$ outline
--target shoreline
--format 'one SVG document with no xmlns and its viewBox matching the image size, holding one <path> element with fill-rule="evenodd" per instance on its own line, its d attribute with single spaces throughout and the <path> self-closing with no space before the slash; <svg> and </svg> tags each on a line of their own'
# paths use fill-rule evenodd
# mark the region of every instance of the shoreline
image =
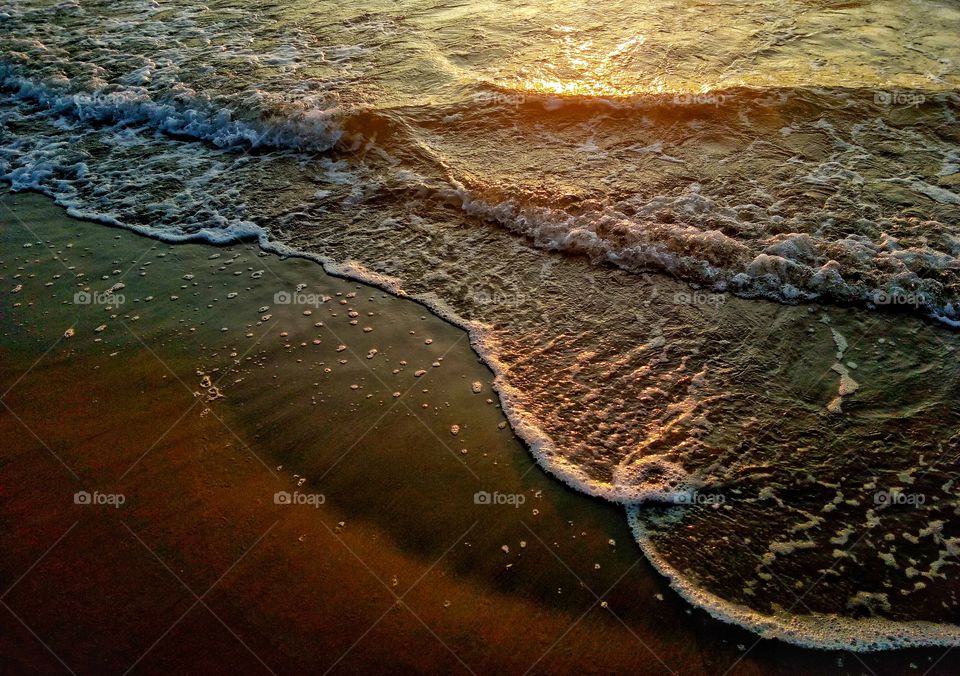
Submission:
<svg viewBox="0 0 960 676">
<path fill-rule="evenodd" d="M 660 556 L 636 515 L 641 506 L 628 507 L 628 520 L 637 543 L 647 560 L 669 582 L 671 589 L 692 605 L 703 610 L 716 620 L 751 631 L 759 639 L 773 639 L 806 649 L 824 651 L 842 650 L 863 653 L 878 653 L 913 648 L 952 648 L 960 643 L 960 627 L 923 621 L 901 622 L 879 618 L 856 620 L 830 615 L 816 613 L 781 616 L 761 614 L 746 607 L 725 600 L 688 582 L 666 559 Z"/>
<path fill-rule="evenodd" d="M 530 454 L 525 456 L 527 464 L 536 459 L 536 467 L 540 467 L 549 471 L 549 477 L 545 473 L 544 478 L 548 481 L 557 484 L 557 489 L 561 495 L 564 490 L 567 490 L 562 487 L 568 485 L 563 480 L 563 478 L 558 476 L 550 467 L 544 467 L 544 463 L 535 451 L 533 447 L 530 447 L 525 451 Z M 569 487 L 579 491 L 571 499 L 578 502 L 582 502 L 589 499 L 578 490 L 576 486 Z M 620 509 L 615 505 L 605 503 L 601 511 L 609 512 Z M 120 226 L 124 231 L 132 234 L 132 236 L 144 236 L 143 233 L 138 233 L 133 229 Z M 320 262 L 308 256 L 299 256 L 296 257 L 311 263 Z M 810 658 L 819 661 L 821 657 L 825 658 L 829 657 L 829 653 L 821 653 L 817 656 L 810 656 Z M 426 305 L 414 298 L 405 298 L 401 296 L 400 300 L 394 302 L 402 302 L 403 299 L 413 300 L 417 301 L 418 306 L 422 307 Z M 340 277 L 334 273 L 329 273 L 321 263 L 323 272 L 333 277 Z M 622 528 L 626 529 L 626 523 L 621 513 L 620 518 Z M 442 316 L 438 316 L 437 319 L 441 321 L 446 321 L 452 324 L 452 321 Z M 647 561 L 655 567 L 658 567 L 655 560 L 649 557 Z M 493 373 L 495 376 L 494 383 L 499 375 L 495 369 L 493 369 Z M 374 286 L 374 285 L 364 281 L 363 286 Z M 288 254 L 277 254 L 291 258 L 295 257 Z M 685 596 L 682 591 L 677 590 L 681 596 Z M 150 241 L 159 241 L 155 238 L 150 238 Z M 561 479 L 561 482 L 556 482 L 557 477 Z M 471 334 L 471 345 L 473 342 L 473 337 Z M 685 602 L 678 600 L 681 605 Z M 510 420 L 511 424 L 514 424 L 514 420 Z M 452 326 L 451 331 L 456 330 Z M 507 412 L 506 406 L 503 412 Z M 488 364 L 488 368 L 493 368 Z M 671 576 L 667 575 L 665 576 L 668 578 Z"/>
<path fill-rule="evenodd" d="M 375 273 L 352 261 L 342 264 L 320 255 L 298 250 L 270 239 L 263 227 L 250 223 L 250 232 L 221 240 L 206 230 L 186 236 L 166 238 L 149 229 L 134 227 L 63 206 L 54 195 L 30 188 L 65 209 L 70 217 L 98 222 L 159 241 L 174 243 L 198 243 L 218 246 L 254 242 L 261 251 L 283 258 L 294 258 L 315 263 L 328 275 L 377 288 L 399 299 L 412 301 L 438 318 L 467 333 L 471 350 L 495 375 L 492 385 L 511 429 L 539 468 L 564 485 L 581 494 L 621 506 L 636 543 L 649 563 L 685 601 L 716 619 L 764 638 L 769 638 L 807 649 L 876 652 L 909 648 L 952 647 L 960 645 L 960 626 L 926 621 L 904 622 L 879 618 L 855 619 L 816 613 L 785 618 L 765 614 L 726 600 L 687 581 L 655 548 L 634 516 L 645 502 L 671 502 L 672 496 L 655 487 L 637 490 L 629 497 L 612 484 L 597 485 L 555 451 L 555 443 L 521 408 L 516 389 L 508 382 L 503 369 L 492 350 L 483 344 L 487 333 L 483 325 L 463 319 L 441 301 L 404 292 L 400 281 Z M 917 319 L 936 327 L 955 329 L 955 324 L 922 314 Z M 858 305 L 836 304 L 839 309 L 860 309 Z M 748 300 L 781 304 L 774 299 L 754 298 Z M 825 637 L 818 627 L 829 626 Z"/>
</svg>

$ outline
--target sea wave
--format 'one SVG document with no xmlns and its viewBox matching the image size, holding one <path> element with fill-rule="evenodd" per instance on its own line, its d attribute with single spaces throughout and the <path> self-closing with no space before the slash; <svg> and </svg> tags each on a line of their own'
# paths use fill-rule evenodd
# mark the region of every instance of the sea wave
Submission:
<svg viewBox="0 0 960 676">
<path fill-rule="evenodd" d="M 67 86 L 56 86 L 22 75 L 15 64 L 0 62 L 0 89 L 11 93 L 22 101 L 34 103 L 45 112 L 54 115 L 68 115 L 83 123 L 95 125 L 142 125 L 171 136 L 206 141 L 219 148 L 246 150 L 259 148 L 317 152 L 329 150 L 342 140 L 344 131 L 341 125 L 342 113 L 336 106 L 322 106 L 327 100 L 305 94 L 283 108 L 283 115 L 254 117 L 255 109 L 238 116 L 238 109 L 193 93 L 185 87 L 179 91 L 171 91 L 162 98 L 155 98 L 147 89 L 110 87 L 92 91 L 74 90 Z"/>
<path fill-rule="evenodd" d="M 164 143 L 141 154 L 163 154 L 164 180 L 181 181 L 189 169 L 205 177 L 226 175 L 214 162 L 264 148 L 272 155 L 298 155 L 287 168 L 316 167 L 322 154 L 329 183 L 346 185 L 331 239 L 345 240 L 347 219 L 368 195 L 373 213 L 429 218 L 436 203 L 457 214 L 457 227 L 491 223 L 504 240 L 508 232 L 523 236 L 542 250 L 577 254 L 605 269 L 608 263 L 634 274 L 652 269 L 713 290 L 794 303 L 817 300 L 920 312 L 952 326 L 960 324 L 954 279 L 960 247 L 901 244 L 895 233 L 896 219 L 876 220 L 847 236 L 831 237 L 801 227 L 809 212 L 785 216 L 763 206 L 737 204 L 690 179 L 653 194 L 592 194 L 584 199 L 544 188 L 536 190 L 474 170 L 445 154 L 440 141 L 420 132 L 453 116 L 492 116 L 473 130 L 486 134 L 521 116 L 510 101 L 463 101 L 450 105 L 393 111 L 346 110 L 323 98 L 307 103 L 252 93 L 211 99 L 183 90 L 161 94 L 132 87 L 81 91 L 23 75 L 16 67 L 0 70 L 2 88 L 21 109 L 17 123 L 42 125 L 31 152 L 18 154 L 25 138 L 13 138 L 1 173 L 18 189 L 35 188 L 53 196 L 73 214 L 172 241 L 206 241 L 216 244 L 254 238 L 266 251 L 311 258 L 331 273 L 365 282 L 424 304 L 440 316 L 468 330 L 475 349 L 496 372 L 496 388 L 511 424 L 544 468 L 580 491 L 626 505 L 632 517 L 637 502 L 682 503 L 708 480 L 710 458 L 692 436 L 663 434 L 633 409 L 650 405 L 663 429 L 713 402 L 694 391 L 706 375 L 685 373 L 687 356 L 676 371 L 641 372 L 667 342 L 662 334 L 639 346 L 630 342 L 640 331 L 625 331 L 608 342 L 580 391 L 590 395 L 572 426 L 596 422 L 570 445 L 570 430 L 544 415 L 541 392 L 531 387 L 549 366 L 535 365 L 536 375 L 522 379 L 516 361 L 504 360 L 504 333 L 438 292 L 407 292 L 410 272 L 377 272 L 377 249 L 362 249 L 360 254 L 310 253 L 311 240 L 296 246 L 282 242 L 277 217 L 219 212 L 213 198 L 225 183 L 270 182 L 275 164 L 266 156 L 257 171 L 179 188 L 191 201 L 138 186 L 134 195 L 104 192 L 106 182 L 133 178 L 139 169 L 122 158 L 72 155 L 68 140 L 103 128 L 113 151 L 128 150 L 127 158 L 160 135 Z M 636 537 L 650 558 L 687 598 L 719 617 L 770 636 L 807 645 L 867 650 L 906 645 L 954 645 L 960 641 L 954 628 L 945 625 L 821 618 L 829 625 L 819 636 L 801 618 L 768 618 L 720 600 L 678 573 L 635 526 Z M 714 110 L 714 104 L 653 96 L 620 109 L 622 129 L 653 111 L 666 119 L 682 110 L 685 122 L 723 127 L 746 112 L 744 107 L 725 107 L 720 117 L 696 113 Z M 591 124 L 607 101 L 572 100 L 559 107 L 546 97 L 521 103 L 535 108 L 534 122 L 553 131 L 554 114 Z M 831 190 L 834 176 L 849 177 L 853 169 L 830 157 L 809 170 L 812 184 Z M 950 205 L 952 190 L 909 175 L 898 188 L 919 191 L 939 205 Z M 309 214 L 329 208 L 324 197 L 285 205 L 284 223 L 300 220 L 310 229 Z M 664 143 L 627 149 L 669 163 L 683 162 Z M 181 141 L 202 141 L 217 151 L 207 167 L 196 158 L 203 148 L 182 152 Z M 575 137 L 592 158 L 604 154 L 595 139 Z M 614 400 L 641 390 L 650 397 L 619 408 Z M 639 432 L 651 431 L 651 441 L 619 447 L 620 439 L 633 440 Z M 370 218 L 359 235 L 370 244 L 377 221 Z M 586 333 L 591 350 L 613 333 Z M 784 108 L 763 108 L 778 126 Z M 829 121 L 814 114 L 814 123 L 832 133 Z M 114 173 L 100 179 L 95 172 L 107 164 Z M 670 383 L 693 394 L 665 393 Z M 586 349 L 574 354 L 579 362 L 592 360 Z M 800 96 L 804 109 L 821 107 Z M 119 127 L 131 130 L 120 139 L 113 131 Z M 615 449 L 598 460 L 600 446 Z M 137 212 L 143 201 L 156 211 Z M 682 346 L 688 357 L 701 347 Z M 756 235 L 744 236 L 748 220 Z M 321 236 L 311 244 L 327 247 Z M 772 121 L 764 128 L 780 133 Z M 735 452 L 732 442 L 721 450 Z"/>
<path fill-rule="evenodd" d="M 633 505 L 627 508 L 628 520 L 635 537 L 649 562 L 669 581 L 671 588 L 692 604 L 703 609 L 715 619 L 744 628 L 765 639 L 775 639 L 803 647 L 827 650 L 846 650 L 856 652 L 872 652 L 896 649 L 924 647 L 950 647 L 960 645 L 960 627 L 955 625 L 921 621 L 907 622 L 876 618 L 852 619 L 833 614 L 784 612 L 768 615 L 729 601 L 707 591 L 693 583 L 657 552 L 639 516 L 639 506 Z"/>
<path fill-rule="evenodd" d="M 624 461 L 610 482 L 597 481 L 570 459 L 529 412 L 521 392 L 511 384 L 507 370 L 498 359 L 500 347 L 491 331 L 481 322 L 464 319 L 450 306 L 432 294 L 408 294 L 402 281 L 373 271 L 357 261 L 342 261 L 293 247 L 272 239 L 267 231 L 251 222 L 247 227 L 230 232 L 208 231 L 180 234 L 122 223 L 109 216 L 70 207 L 70 215 L 99 221 L 117 227 L 123 227 L 169 242 L 205 242 L 215 245 L 250 239 L 257 241 L 262 250 L 282 256 L 304 258 L 320 264 L 328 274 L 361 282 L 419 303 L 443 319 L 467 330 L 474 348 L 495 373 L 494 387 L 513 429 L 528 446 L 536 461 L 548 472 L 580 492 L 623 504 L 634 536 L 648 560 L 667 579 L 678 594 L 716 619 L 747 629 L 766 639 L 775 639 L 808 648 L 870 652 L 901 648 L 960 645 L 960 629 L 956 625 L 923 621 L 897 621 L 876 617 L 857 619 L 818 612 L 765 614 L 722 598 L 697 584 L 659 553 L 640 516 L 643 503 L 688 504 L 690 496 L 703 485 L 702 480 L 664 456 L 641 456 L 638 462 Z"/>
<path fill-rule="evenodd" d="M 935 278 L 940 273 L 960 274 L 960 261 L 953 252 L 901 247 L 895 239 L 883 234 L 875 240 L 855 236 L 836 241 L 820 240 L 805 232 L 782 232 L 757 243 L 735 239 L 718 228 L 704 227 L 704 221 L 737 221 L 738 214 L 704 193 L 699 183 L 691 183 L 683 193 L 574 213 L 558 208 L 518 204 L 515 199 L 494 200 L 477 197 L 474 191 L 454 179 L 449 187 L 437 188 L 438 196 L 460 207 L 465 213 L 498 224 L 533 241 L 539 248 L 585 255 L 594 262 L 607 262 L 633 273 L 653 271 L 666 273 L 694 284 L 748 298 L 762 298 L 792 304 L 808 301 L 860 304 L 873 309 L 918 312 L 952 327 L 960 327 L 960 303 L 949 287 Z M 922 263 L 923 271 L 911 270 L 912 263 Z"/>
</svg>

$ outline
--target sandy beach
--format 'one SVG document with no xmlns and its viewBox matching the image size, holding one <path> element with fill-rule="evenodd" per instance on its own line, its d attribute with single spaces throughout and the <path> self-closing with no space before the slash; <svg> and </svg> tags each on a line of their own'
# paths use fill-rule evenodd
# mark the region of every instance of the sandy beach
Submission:
<svg viewBox="0 0 960 676">
<path fill-rule="evenodd" d="M 252 245 L 165 244 L 129 232 L 69 218 L 47 198 L 33 193 L 3 194 L 0 209 L 0 389 L 0 576 L 3 580 L 0 650 L 11 673 L 294 673 L 811 673 L 956 673 L 959 658 L 939 650 L 904 650 L 879 655 L 808 651 L 765 640 L 712 619 L 680 599 L 642 557 L 619 507 L 574 492 L 543 472 L 512 433 L 491 387 L 492 375 L 471 350 L 465 333 L 428 313 L 424 307 L 352 281 L 330 277 L 314 262 L 266 254 Z"/>
</svg>

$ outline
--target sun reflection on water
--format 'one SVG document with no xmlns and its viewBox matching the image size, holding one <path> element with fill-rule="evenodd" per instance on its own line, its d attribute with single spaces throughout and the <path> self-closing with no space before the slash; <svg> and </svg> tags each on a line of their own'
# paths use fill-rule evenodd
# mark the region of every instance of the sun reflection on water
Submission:
<svg viewBox="0 0 960 676">
<path fill-rule="evenodd" d="M 516 91 L 568 97 L 596 97 L 625 98 L 643 94 L 662 93 L 667 88 L 658 69 L 652 69 L 646 78 L 639 65 L 650 59 L 643 51 L 647 39 L 644 34 L 633 35 L 623 39 L 611 47 L 599 45 L 594 39 L 582 37 L 582 33 L 572 26 L 562 25 L 552 28 L 557 37 L 555 54 L 525 68 L 523 76 L 499 84 Z"/>
</svg>

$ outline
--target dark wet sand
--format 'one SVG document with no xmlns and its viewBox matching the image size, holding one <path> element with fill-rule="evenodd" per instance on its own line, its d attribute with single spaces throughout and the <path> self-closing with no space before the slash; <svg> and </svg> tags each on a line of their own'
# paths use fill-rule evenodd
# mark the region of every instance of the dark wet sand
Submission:
<svg viewBox="0 0 960 676">
<path fill-rule="evenodd" d="M 415 305 L 362 285 L 328 276 L 314 262 L 263 255 L 251 246 L 172 245 L 69 218 L 40 195 L 3 195 L 0 207 L 0 590 L 0 669 L 5 673 L 461 673 L 927 673 L 957 673 L 958 656 L 936 649 L 864 655 L 799 650 L 722 624 L 684 603 L 643 560 L 619 508 L 576 494 L 542 472 L 511 433 L 490 387 L 492 375 L 470 349 L 466 335 Z M 122 280 L 125 302 L 114 309 L 72 302 L 83 284 L 100 291 Z M 317 307 L 274 304 L 274 294 L 300 285 L 332 299 Z M 324 495 L 323 506 L 274 504 L 277 490 Z M 80 490 L 125 496 L 121 507 L 74 504 Z M 524 497 L 521 507 L 474 504 L 480 490 Z M 212 400 L 200 384 L 207 374 L 224 395 Z"/>
</svg>

